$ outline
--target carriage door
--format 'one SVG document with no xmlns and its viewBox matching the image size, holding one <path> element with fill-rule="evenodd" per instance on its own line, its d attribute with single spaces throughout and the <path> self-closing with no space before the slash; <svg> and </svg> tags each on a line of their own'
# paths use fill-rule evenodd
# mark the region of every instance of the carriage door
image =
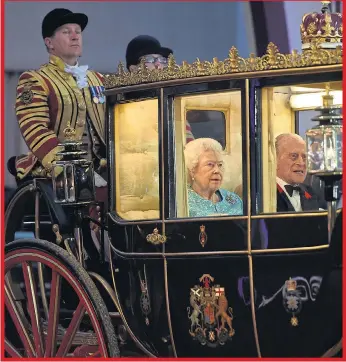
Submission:
<svg viewBox="0 0 346 362">
<path fill-rule="evenodd" d="M 177 356 L 241 356 L 243 345 L 247 345 L 248 356 L 257 356 L 249 298 L 250 283 L 249 276 L 247 220 L 248 211 L 249 173 L 249 125 L 247 112 L 249 88 L 245 88 L 246 80 L 236 81 L 229 80 L 170 88 L 164 90 L 164 115 L 166 130 L 165 183 L 165 222 L 167 241 L 164 245 L 164 254 L 167 265 L 169 307 L 172 333 Z M 203 170 L 197 175 L 197 169 Z"/>
<path fill-rule="evenodd" d="M 122 311 L 133 333 L 141 344 L 148 355 L 167 355 L 167 346 L 164 342 L 169 334 L 165 309 L 164 272 L 162 253 L 162 247 L 164 243 L 164 225 L 162 220 L 161 173 L 161 130 L 162 126 L 160 90 L 148 90 L 114 95 L 109 97 L 109 158 L 111 162 L 110 173 L 110 198 L 109 231 L 112 251 L 115 256 L 114 267 L 116 271 L 114 275 Z"/>
<path fill-rule="evenodd" d="M 259 161 L 256 170 L 257 179 L 256 206 L 251 215 L 253 272 L 254 276 L 254 305 L 256 310 L 257 332 L 262 357 L 267 357 L 271 355 L 287 357 L 321 355 L 326 351 L 327 334 L 320 333 L 318 325 L 323 325 L 325 330 L 341 331 L 340 310 L 337 306 L 341 297 L 341 286 L 337 287 L 338 282 L 334 281 L 334 291 L 330 293 L 334 298 L 329 300 L 333 308 L 327 303 L 320 309 L 319 293 L 324 274 L 328 268 L 328 238 L 327 211 L 318 179 L 307 176 L 304 181 L 294 181 L 299 187 L 296 194 L 290 194 L 283 179 L 296 179 L 291 175 L 298 170 L 301 174 L 305 164 L 290 163 L 298 153 L 302 160 L 305 153 L 321 146 L 317 143 L 304 146 L 305 131 L 317 124 L 310 119 L 320 113 L 314 109 L 322 104 L 322 96 L 325 92 L 326 81 L 328 82 L 337 102 L 341 100 L 341 73 L 325 73 L 323 74 L 306 75 L 259 79 L 254 85 L 256 100 L 257 147 L 256 152 Z M 282 140 L 288 134 L 301 136 L 300 143 L 276 143 L 277 137 Z M 315 310 L 328 310 L 328 316 L 321 315 L 317 323 Z M 331 345 L 336 342 L 332 337 L 327 343 Z M 303 142 L 302 152 L 299 146 Z"/>
</svg>

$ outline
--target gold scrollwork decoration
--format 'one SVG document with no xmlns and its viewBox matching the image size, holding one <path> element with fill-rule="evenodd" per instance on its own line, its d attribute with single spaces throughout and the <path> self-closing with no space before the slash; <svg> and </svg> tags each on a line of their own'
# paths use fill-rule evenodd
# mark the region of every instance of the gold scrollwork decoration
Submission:
<svg viewBox="0 0 346 362">
<path fill-rule="evenodd" d="M 258 57 L 251 53 L 249 58 L 243 58 L 239 56 L 238 50 L 233 46 L 230 50 L 228 56 L 225 60 L 221 61 L 214 57 L 212 61 L 202 61 L 198 58 L 191 65 L 184 60 L 181 65 L 177 64 L 172 53 L 168 58 L 168 63 L 166 68 L 161 70 L 159 69 L 148 70 L 145 65 L 144 60 L 142 60 L 136 71 L 130 72 L 125 71 L 124 65 L 119 62 L 117 73 L 105 74 L 105 87 L 108 89 L 126 86 L 170 80 L 219 75 L 258 71 L 265 71 L 279 69 L 300 68 L 305 67 L 325 65 L 342 64 L 342 49 L 340 45 L 333 49 L 322 49 L 319 40 L 313 40 L 311 44 L 310 48 L 300 53 L 295 49 L 289 54 L 282 54 L 274 43 L 269 43 L 265 55 Z"/>
<path fill-rule="evenodd" d="M 148 242 L 153 244 L 156 245 L 165 243 L 167 239 L 166 236 L 159 234 L 159 232 L 157 228 L 156 227 L 153 231 L 153 233 L 147 235 L 146 239 Z"/>
</svg>

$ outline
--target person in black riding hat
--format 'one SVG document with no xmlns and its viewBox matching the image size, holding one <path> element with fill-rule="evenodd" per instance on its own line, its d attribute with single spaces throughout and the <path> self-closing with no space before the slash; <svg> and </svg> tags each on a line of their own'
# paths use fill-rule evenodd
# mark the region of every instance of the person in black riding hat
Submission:
<svg viewBox="0 0 346 362">
<path fill-rule="evenodd" d="M 159 41 L 155 38 L 151 36 L 145 35 L 139 35 L 132 39 L 129 43 L 126 50 L 126 63 L 127 69 L 131 72 L 136 71 L 142 59 L 145 59 L 145 64 L 148 70 L 157 69 L 162 69 L 166 67 L 168 63 L 168 56 L 174 53 L 172 49 L 166 47 L 162 47 Z M 186 143 L 187 143 L 195 139 L 192 130 L 190 123 L 186 119 Z M 133 95 L 136 93 L 132 93 Z"/>
<path fill-rule="evenodd" d="M 145 64 L 149 70 L 156 68 L 158 69 L 162 69 L 167 66 L 168 56 L 173 53 L 172 49 L 166 47 L 162 47 L 159 41 L 155 38 L 151 36 L 145 35 L 139 35 L 131 40 L 128 45 L 126 51 L 126 65 L 128 70 L 132 72 L 136 70 L 142 59 L 144 58 Z"/>
</svg>

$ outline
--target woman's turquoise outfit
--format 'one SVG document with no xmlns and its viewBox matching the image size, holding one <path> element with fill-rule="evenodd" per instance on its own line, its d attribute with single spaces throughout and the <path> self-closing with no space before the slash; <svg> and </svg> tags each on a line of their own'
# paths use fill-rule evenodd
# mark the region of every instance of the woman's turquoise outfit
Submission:
<svg viewBox="0 0 346 362">
<path fill-rule="evenodd" d="M 188 194 L 189 216 L 192 217 L 202 217 L 216 215 L 243 215 L 243 203 L 240 197 L 236 194 L 232 192 L 228 191 L 224 189 L 219 189 L 216 193 L 219 198 L 219 202 L 215 203 L 209 200 L 203 198 L 198 194 L 191 188 L 188 188 Z"/>
</svg>

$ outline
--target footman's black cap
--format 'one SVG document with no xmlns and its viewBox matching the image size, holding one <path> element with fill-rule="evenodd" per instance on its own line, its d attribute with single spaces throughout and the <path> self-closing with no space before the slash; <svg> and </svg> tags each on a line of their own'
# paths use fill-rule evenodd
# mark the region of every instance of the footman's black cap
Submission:
<svg viewBox="0 0 346 362">
<path fill-rule="evenodd" d="M 56 8 L 47 14 L 44 19 L 42 23 L 42 35 L 44 40 L 47 37 L 51 37 L 54 33 L 56 29 L 65 24 L 76 24 L 80 25 L 82 32 L 88 23 L 88 19 L 87 15 L 80 13 L 74 13 L 67 9 L 60 8 Z"/>
</svg>

